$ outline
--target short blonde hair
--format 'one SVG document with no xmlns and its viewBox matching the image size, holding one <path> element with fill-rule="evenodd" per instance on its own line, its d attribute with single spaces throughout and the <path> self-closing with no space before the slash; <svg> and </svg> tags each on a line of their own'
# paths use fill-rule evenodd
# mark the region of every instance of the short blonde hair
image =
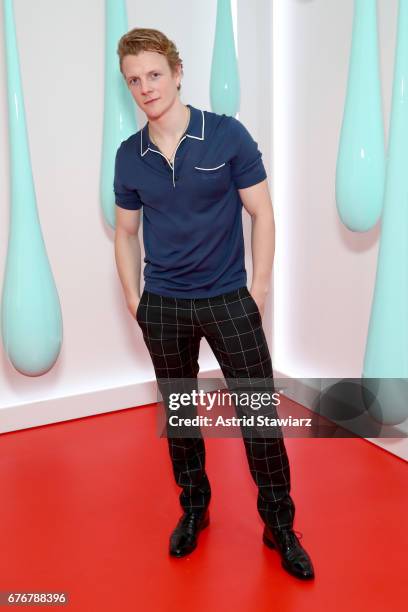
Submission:
<svg viewBox="0 0 408 612">
<path fill-rule="evenodd" d="M 119 56 L 120 64 L 120 69 L 123 75 L 122 66 L 123 58 L 127 55 L 137 55 L 143 51 L 151 51 L 159 53 L 165 56 L 171 71 L 173 75 L 180 64 L 183 75 L 183 65 L 177 49 L 174 43 L 170 40 L 160 30 L 145 28 L 134 28 L 122 36 L 118 44 L 117 52 Z M 182 88 L 180 83 L 178 89 Z"/>
</svg>

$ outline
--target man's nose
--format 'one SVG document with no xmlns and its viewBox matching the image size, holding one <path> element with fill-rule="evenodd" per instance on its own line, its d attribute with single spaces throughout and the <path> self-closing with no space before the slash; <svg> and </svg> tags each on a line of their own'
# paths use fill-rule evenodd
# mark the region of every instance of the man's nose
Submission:
<svg viewBox="0 0 408 612">
<path fill-rule="evenodd" d="M 144 94 L 148 94 L 151 90 L 151 86 L 147 80 L 141 82 L 141 93 Z"/>
</svg>

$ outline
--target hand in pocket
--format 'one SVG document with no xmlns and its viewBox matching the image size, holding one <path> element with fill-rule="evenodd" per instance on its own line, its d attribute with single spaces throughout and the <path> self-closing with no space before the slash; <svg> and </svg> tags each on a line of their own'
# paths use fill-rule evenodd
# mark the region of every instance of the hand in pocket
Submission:
<svg viewBox="0 0 408 612">
<path fill-rule="evenodd" d="M 140 302 L 140 298 L 134 298 L 136 299 L 129 300 L 127 304 L 129 312 L 135 320 L 137 314 L 137 310 Z"/>
</svg>

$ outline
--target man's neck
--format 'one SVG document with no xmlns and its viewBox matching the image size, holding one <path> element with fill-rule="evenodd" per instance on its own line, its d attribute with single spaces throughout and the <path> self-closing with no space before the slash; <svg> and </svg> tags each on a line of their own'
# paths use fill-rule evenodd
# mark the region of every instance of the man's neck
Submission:
<svg viewBox="0 0 408 612">
<path fill-rule="evenodd" d="M 149 135 L 157 142 L 170 142 L 177 138 L 183 130 L 187 129 L 187 122 L 189 115 L 189 108 L 178 100 L 175 104 L 162 115 L 156 119 L 149 119 L 148 124 Z"/>
</svg>

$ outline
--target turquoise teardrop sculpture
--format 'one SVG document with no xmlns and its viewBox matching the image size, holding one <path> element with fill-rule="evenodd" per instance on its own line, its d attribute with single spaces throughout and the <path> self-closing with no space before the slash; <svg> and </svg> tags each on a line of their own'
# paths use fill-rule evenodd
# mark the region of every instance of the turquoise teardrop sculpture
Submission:
<svg viewBox="0 0 408 612">
<path fill-rule="evenodd" d="M 231 11 L 230 0 L 217 0 L 217 12 L 214 47 L 213 51 L 210 84 L 210 99 L 212 111 L 219 114 L 225 114 L 229 116 L 235 116 L 239 110 L 240 96 L 239 75 L 236 55 Z"/>
<path fill-rule="evenodd" d="M 385 156 L 384 131 L 379 64 L 376 0 L 355 0 L 352 40 L 346 98 L 338 152 L 336 175 L 336 201 L 338 213 L 344 225 L 353 231 L 363 232 L 372 228 L 380 218 L 382 207 L 385 173 Z"/>
<path fill-rule="evenodd" d="M 400 0 L 394 72 L 393 94 L 390 124 L 386 180 L 375 286 L 364 361 L 363 377 L 379 379 L 376 383 L 379 387 L 376 394 L 381 409 L 377 409 L 376 418 L 387 424 L 401 423 L 408 415 L 408 389 L 406 380 L 408 376 L 408 174 L 407 170 L 408 148 L 408 0 Z M 401 393 L 401 388 L 405 383 L 405 392 Z"/>
<path fill-rule="evenodd" d="M 103 136 L 100 184 L 100 193 L 102 209 L 105 220 L 114 230 L 115 226 L 115 198 L 113 190 L 115 156 L 121 142 L 137 131 L 137 124 L 133 99 L 127 87 L 119 68 L 119 58 L 117 54 L 117 46 L 120 38 L 127 30 L 127 20 L 126 9 L 124 0 L 105 0 L 105 70 Z"/>
<path fill-rule="evenodd" d="M 48 259 L 41 230 L 36 201 L 27 136 L 25 114 L 14 20 L 12 0 L 4 0 L 4 26 L 7 76 L 8 116 L 11 180 L 10 228 L 2 297 L 2 338 L 5 351 L 14 367 L 23 374 L 30 376 L 38 376 L 44 374 L 53 366 L 60 352 L 62 341 L 62 320 L 59 298 Z"/>
</svg>

